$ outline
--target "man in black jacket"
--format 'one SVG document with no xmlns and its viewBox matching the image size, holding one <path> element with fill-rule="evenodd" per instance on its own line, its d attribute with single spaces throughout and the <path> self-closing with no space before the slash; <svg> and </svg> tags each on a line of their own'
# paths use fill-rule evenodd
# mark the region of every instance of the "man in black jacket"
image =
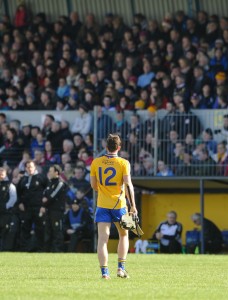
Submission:
<svg viewBox="0 0 228 300">
<path fill-rule="evenodd" d="M 211 221 L 205 218 L 203 219 L 204 225 L 204 237 L 205 249 L 205 253 L 213 254 L 221 253 L 223 240 L 221 232 L 217 226 Z M 201 226 L 201 215 L 200 213 L 196 213 L 191 216 L 192 220 L 197 226 Z M 195 245 L 200 247 L 200 244 L 197 245 Z"/>
<path fill-rule="evenodd" d="M 44 196 L 42 200 L 42 206 L 40 209 L 40 216 L 46 214 L 45 237 L 45 250 L 49 252 L 62 252 L 63 250 L 64 241 L 63 220 L 65 208 L 66 192 L 66 185 L 59 177 L 61 173 L 61 169 L 58 165 L 54 165 L 49 168 L 48 176 L 50 181 L 47 187 L 44 192 Z"/>
<path fill-rule="evenodd" d="M 0 251 L 10 251 L 15 250 L 15 243 L 18 226 L 17 221 L 16 223 L 16 218 L 11 211 L 17 200 L 16 188 L 13 184 L 9 182 L 6 171 L 3 167 L 0 167 L 0 237 L 1 235 L 0 242 Z"/>
<path fill-rule="evenodd" d="M 48 184 L 47 178 L 43 175 L 38 173 L 34 161 L 29 160 L 25 165 L 26 172 L 24 176 L 20 180 L 17 187 L 19 204 L 19 209 L 21 213 L 21 235 L 20 240 L 21 244 L 20 247 L 21 251 L 30 251 L 34 250 L 30 248 L 31 235 L 31 231 L 34 227 L 35 236 L 36 240 L 36 245 L 37 251 L 43 251 L 44 235 L 44 218 L 40 214 L 40 210 L 42 203 L 43 193 Z"/>
</svg>

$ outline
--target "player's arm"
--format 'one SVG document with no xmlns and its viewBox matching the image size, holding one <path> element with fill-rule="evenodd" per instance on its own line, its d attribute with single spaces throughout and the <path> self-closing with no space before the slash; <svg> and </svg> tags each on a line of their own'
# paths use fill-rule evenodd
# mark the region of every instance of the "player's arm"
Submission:
<svg viewBox="0 0 228 300">
<path fill-rule="evenodd" d="M 97 182 L 96 176 L 90 176 L 90 180 L 91 186 L 93 190 L 98 191 Z"/>
<path fill-rule="evenodd" d="M 97 182 L 96 174 L 95 169 L 96 167 L 94 161 L 96 160 L 94 160 L 91 165 L 90 174 L 90 183 L 93 190 L 98 191 Z"/>
<path fill-rule="evenodd" d="M 130 202 L 131 207 L 130 212 L 137 215 L 138 214 L 135 202 L 135 198 L 133 185 L 131 180 L 131 176 L 129 175 L 124 175 L 123 178 L 124 183 L 126 187 L 126 193 L 127 197 Z"/>
</svg>

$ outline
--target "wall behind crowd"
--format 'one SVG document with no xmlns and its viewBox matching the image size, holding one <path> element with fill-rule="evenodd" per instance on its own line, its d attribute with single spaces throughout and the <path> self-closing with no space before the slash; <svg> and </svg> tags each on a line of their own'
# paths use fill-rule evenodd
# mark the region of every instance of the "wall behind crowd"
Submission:
<svg viewBox="0 0 228 300">
<path fill-rule="evenodd" d="M 79 111 L 36 111 L 32 112 L 18 111 L 7 111 L 6 114 L 8 123 L 12 120 L 20 120 L 21 124 L 32 124 L 35 126 L 42 126 L 45 116 L 49 114 L 54 116 L 55 120 L 60 122 L 66 119 L 69 123 L 71 127 L 75 120 L 75 119 L 79 117 Z M 204 128 L 211 128 L 214 132 L 214 130 L 219 129 L 223 126 L 223 116 L 226 112 L 226 110 L 205 110 L 192 110 L 192 113 L 197 116 L 202 124 L 203 124 Z M 136 113 L 140 116 L 141 121 L 143 122 L 148 119 L 147 110 L 140 110 Z M 167 111 L 163 109 L 158 111 L 157 110 L 157 115 L 158 119 L 163 119 L 167 112 Z M 134 113 L 131 111 L 125 111 L 125 120 L 130 122 L 130 116 Z M 108 114 L 115 122 L 116 118 L 116 112 L 109 112 Z M 216 141 L 219 142 L 224 139 L 218 134 L 214 137 Z M 94 128 L 93 123 L 91 128 L 95 129 Z M 93 113 L 91 110 L 90 112 L 92 115 Z"/>
<path fill-rule="evenodd" d="M 34 15 L 41 11 L 47 14 L 52 21 L 57 18 L 61 12 L 62 15 L 68 15 L 70 11 L 77 11 L 83 20 L 87 12 L 92 12 L 97 16 L 98 20 L 102 19 L 106 12 L 110 12 L 124 17 L 126 23 L 130 24 L 132 21 L 132 17 L 134 13 L 140 12 L 147 17 L 152 17 L 158 20 L 162 20 L 164 16 L 168 12 L 172 13 L 178 10 L 184 10 L 186 13 L 193 14 L 199 9 L 206 10 L 210 14 L 224 15 L 224 12 L 228 10 L 228 2 L 225 0 L 203 0 L 199 1 L 177 0 L 173 1 L 167 0 L 160 1 L 154 0 L 114 0 L 110 1 L 102 0 L 61 0 L 38 0 L 40 1 L 28 0 L 23 1 L 15 0 L 5 1 L 6 6 L 5 7 L 8 11 L 11 17 L 13 17 L 18 4 L 18 3 L 23 2 L 32 9 Z"/>
</svg>

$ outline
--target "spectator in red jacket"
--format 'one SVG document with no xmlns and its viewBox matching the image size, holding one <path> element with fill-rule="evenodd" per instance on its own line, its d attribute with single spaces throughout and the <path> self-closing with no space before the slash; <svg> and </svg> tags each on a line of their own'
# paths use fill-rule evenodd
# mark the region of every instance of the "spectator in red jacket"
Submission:
<svg viewBox="0 0 228 300">
<path fill-rule="evenodd" d="M 27 10 L 25 6 L 25 5 L 21 4 L 23 5 L 19 5 L 16 11 L 15 17 L 14 21 L 15 27 L 22 28 L 27 26 Z"/>
</svg>

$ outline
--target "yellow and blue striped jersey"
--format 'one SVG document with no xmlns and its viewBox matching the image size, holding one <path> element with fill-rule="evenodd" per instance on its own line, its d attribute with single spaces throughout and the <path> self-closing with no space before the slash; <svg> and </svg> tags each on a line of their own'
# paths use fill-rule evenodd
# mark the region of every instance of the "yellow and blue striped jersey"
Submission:
<svg viewBox="0 0 228 300">
<path fill-rule="evenodd" d="M 115 155 L 108 154 L 101 157 L 94 159 L 92 163 L 90 172 L 90 176 L 95 176 L 97 180 L 98 193 L 97 206 L 103 208 L 114 209 L 112 208 L 118 209 L 126 207 L 125 190 L 123 180 L 123 175 L 130 175 L 130 163 L 126 160 Z"/>
</svg>

